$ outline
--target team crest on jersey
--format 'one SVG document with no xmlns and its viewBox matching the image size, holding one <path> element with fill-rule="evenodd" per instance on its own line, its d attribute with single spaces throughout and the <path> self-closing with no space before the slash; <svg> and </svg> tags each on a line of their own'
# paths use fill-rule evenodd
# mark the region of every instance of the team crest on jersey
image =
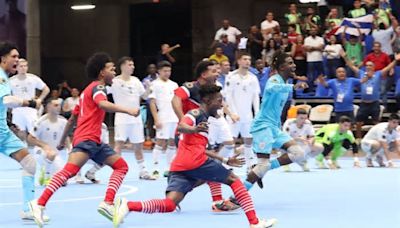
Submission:
<svg viewBox="0 0 400 228">
<path fill-rule="evenodd" d="M 195 116 L 196 116 L 200 115 L 200 111 L 198 110 L 192 110 L 192 114 Z"/>
<path fill-rule="evenodd" d="M 264 142 L 260 142 L 259 145 L 259 149 L 264 149 L 266 147 L 266 143 Z"/>
<path fill-rule="evenodd" d="M 188 82 L 187 84 L 186 82 L 186 87 L 189 88 L 193 88 L 193 86 L 194 86 L 192 82 Z"/>
<path fill-rule="evenodd" d="M 105 86 L 103 85 L 97 85 L 97 89 L 101 90 L 105 89 Z"/>
</svg>

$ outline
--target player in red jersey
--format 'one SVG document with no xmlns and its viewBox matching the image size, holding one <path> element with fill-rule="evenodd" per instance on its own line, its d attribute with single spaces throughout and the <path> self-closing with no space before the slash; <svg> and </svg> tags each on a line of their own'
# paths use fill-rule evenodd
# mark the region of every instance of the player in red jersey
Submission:
<svg viewBox="0 0 400 228">
<path fill-rule="evenodd" d="M 107 144 L 101 143 L 101 129 L 105 114 L 105 112 L 120 112 L 135 116 L 139 116 L 139 109 L 130 109 L 116 105 L 108 101 L 105 86 L 111 84 L 115 74 L 115 67 L 109 55 L 105 53 L 96 53 L 90 57 L 86 66 L 88 77 L 96 80 L 87 86 L 80 96 L 79 104 L 75 108 L 64 130 L 63 136 L 60 142 L 59 148 L 63 147 L 66 138 L 70 129 L 77 119 L 77 127 L 74 133 L 73 140 L 73 147 L 72 151 L 69 155 L 68 161 L 64 168 L 53 176 L 49 184 L 43 192 L 39 199 L 30 202 L 30 209 L 39 228 L 43 226 L 43 211 L 50 197 L 70 178 L 76 175 L 82 166 L 90 159 L 101 165 L 109 165 L 113 170 L 106 192 L 104 201 L 99 204 L 98 212 L 107 218 L 112 220 L 114 208 L 113 203 L 115 195 L 119 188 L 128 170 L 128 166 L 124 159 L 119 155 Z"/>
<path fill-rule="evenodd" d="M 207 121 L 209 116 L 216 117 L 218 109 L 222 108 L 222 96 L 220 92 L 221 87 L 214 85 L 204 85 L 199 88 L 199 94 L 201 101 L 199 109 L 194 109 L 188 112 L 180 121 L 178 127 L 178 131 L 182 134 L 178 149 L 176 156 L 171 165 L 165 199 L 157 199 L 140 202 L 129 202 L 125 199 L 118 198 L 115 205 L 115 209 L 113 221 L 115 227 L 118 227 L 126 215 L 131 211 L 146 213 L 164 213 L 173 212 L 176 207 L 193 188 L 197 186 L 199 182 L 208 181 L 223 183 L 231 187 L 234 194 L 238 199 L 239 203 L 244 210 L 250 224 L 250 228 L 262 228 L 271 227 L 277 222 L 273 219 L 267 221 L 258 219 L 255 212 L 253 202 L 249 194 L 240 180 L 240 178 L 224 167 L 221 162 L 238 168 L 244 164 L 244 159 L 240 159 L 236 156 L 228 158 L 224 158 L 211 152 L 206 152 L 206 147 L 208 143 L 207 131 L 208 131 Z"/>
<path fill-rule="evenodd" d="M 218 70 L 216 65 L 210 61 L 202 61 L 197 64 L 195 71 L 196 81 L 192 82 L 186 82 L 180 87 L 175 90 L 175 94 L 172 100 L 172 104 L 174 111 L 177 116 L 180 121 L 186 113 L 194 109 L 199 108 L 200 104 L 200 93 L 199 95 L 200 86 L 205 85 L 215 85 L 218 74 Z M 228 200 L 223 200 L 221 184 L 213 182 L 207 182 L 210 188 L 213 203 L 212 204 L 212 212 L 221 212 L 232 211 L 238 209 L 239 207 Z"/>
</svg>

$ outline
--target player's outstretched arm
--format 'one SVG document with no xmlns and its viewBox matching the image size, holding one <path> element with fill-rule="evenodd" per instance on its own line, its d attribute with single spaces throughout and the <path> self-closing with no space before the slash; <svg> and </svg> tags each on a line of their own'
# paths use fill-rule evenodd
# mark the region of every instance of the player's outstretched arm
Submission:
<svg viewBox="0 0 400 228">
<path fill-rule="evenodd" d="M 140 109 L 136 108 L 127 108 L 113 103 L 105 100 L 99 102 L 99 107 L 105 111 L 111 113 L 117 113 L 115 112 L 125 113 L 129 115 L 135 116 L 135 117 L 139 116 L 140 112 Z"/>
<path fill-rule="evenodd" d="M 65 127 L 61 138 L 58 147 L 57 145 L 57 149 L 61 150 L 62 149 L 65 147 L 66 141 L 67 138 L 70 131 L 73 127 L 77 119 L 77 115 L 73 114 L 72 114 L 70 118 L 69 118 L 67 123 Z"/>
<path fill-rule="evenodd" d="M 25 100 L 21 98 L 15 96 L 9 95 L 3 97 L 3 103 L 6 107 L 11 108 L 23 107 L 27 107 L 38 108 L 40 105 L 40 100 L 39 102 L 36 100 Z"/>
</svg>

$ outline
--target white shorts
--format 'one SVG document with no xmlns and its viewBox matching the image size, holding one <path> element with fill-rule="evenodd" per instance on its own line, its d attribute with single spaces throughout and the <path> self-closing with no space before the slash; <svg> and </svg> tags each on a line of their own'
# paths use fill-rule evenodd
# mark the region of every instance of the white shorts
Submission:
<svg viewBox="0 0 400 228">
<path fill-rule="evenodd" d="M 177 126 L 177 123 L 175 122 L 166 122 L 164 123 L 160 123 L 162 124 L 162 128 L 160 129 L 156 129 L 156 138 L 159 139 L 166 139 L 164 140 L 170 139 L 174 139 L 175 137 L 176 130 Z"/>
<path fill-rule="evenodd" d="M 145 142 L 144 141 L 144 130 L 143 123 L 141 122 L 139 123 L 125 124 L 115 125 L 115 138 L 114 136 L 115 141 L 119 141 L 126 142 L 128 139 L 130 143 L 136 144 Z"/>
<path fill-rule="evenodd" d="M 229 123 L 232 136 L 236 138 L 240 135 L 238 134 L 240 134 L 242 138 L 252 138 L 252 135 L 250 134 L 251 122 L 241 122 L 239 121 L 235 123 Z"/>
<path fill-rule="evenodd" d="M 209 123 L 208 136 L 209 144 L 211 145 L 220 144 L 224 142 L 230 141 L 234 141 L 228 124 L 225 118 L 224 117 L 220 117 L 217 119 L 213 117 L 209 117 L 208 121 Z"/>
<path fill-rule="evenodd" d="M 24 108 L 24 110 L 13 111 L 12 116 L 12 123 L 18 126 L 19 129 L 23 131 L 29 132 L 33 132 L 35 122 L 38 118 L 37 110 L 32 108 Z"/>
</svg>

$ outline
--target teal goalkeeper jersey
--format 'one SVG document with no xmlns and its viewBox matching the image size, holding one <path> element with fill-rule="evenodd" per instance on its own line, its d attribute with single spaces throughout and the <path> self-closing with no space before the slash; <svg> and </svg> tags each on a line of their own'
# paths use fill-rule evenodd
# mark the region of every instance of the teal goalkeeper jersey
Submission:
<svg viewBox="0 0 400 228">
<path fill-rule="evenodd" d="M 7 107 L 3 104 L 3 100 L 4 96 L 12 94 L 11 93 L 11 89 L 8 82 L 8 77 L 5 71 L 0 67 L 0 136 L 1 136 L 9 132 L 9 129 L 7 125 Z"/>
<path fill-rule="evenodd" d="M 276 74 L 269 78 L 267 82 L 263 93 L 263 97 L 261 107 L 259 111 L 253 121 L 251 128 L 251 132 L 256 132 L 264 129 L 268 127 L 274 127 L 281 128 L 281 117 L 282 111 L 288 99 L 289 95 L 293 89 L 293 84 L 287 84 L 280 75 Z"/>
</svg>

